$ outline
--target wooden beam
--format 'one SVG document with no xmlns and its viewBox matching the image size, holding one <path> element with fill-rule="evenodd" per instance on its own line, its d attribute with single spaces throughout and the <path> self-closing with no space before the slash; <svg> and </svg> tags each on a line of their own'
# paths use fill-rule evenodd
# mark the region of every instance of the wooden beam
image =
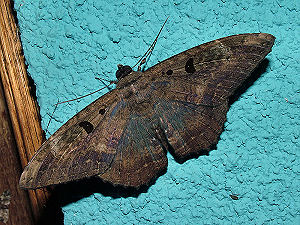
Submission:
<svg viewBox="0 0 300 225">
<path fill-rule="evenodd" d="M 1 148 L 0 155 L 1 159 L 0 168 L 0 194 L 2 197 L 5 192 L 9 193 L 9 201 L 6 201 L 5 205 L 0 202 L 2 206 L 0 210 L 6 209 L 7 212 L 3 211 L 0 214 L 0 220 L 6 224 L 27 224 L 29 225 L 34 224 L 34 219 L 32 213 L 31 205 L 29 200 L 28 193 L 18 187 L 19 179 L 22 170 L 14 137 L 13 131 L 7 109 L 2 86 L 0 81 L 0 150 Z"/>
<path fill-rule="evenodd" d="M 40 122 L 38 105 L 30 93 L 30 90 L 23 53 L 18 30 L 13 13 L 12 4 L 11 0 L 0 0 L 0 73 L 4 91 L 7 106 L 19 154 L 22 168 L 26 165 L 33 155 L 35 151 L 39 148 L 43 141 L 43 133 Z M 49 196 L 49 192 L 44 189 L 37 190 L 28 192 L 35 221 L 38 221 L 42 213 L 44 207 Z M 19 174 L 15 174 L 14 176 L 19 176 Z M 6 153 L 10 155 L 14 153 Z"/>
</svg>

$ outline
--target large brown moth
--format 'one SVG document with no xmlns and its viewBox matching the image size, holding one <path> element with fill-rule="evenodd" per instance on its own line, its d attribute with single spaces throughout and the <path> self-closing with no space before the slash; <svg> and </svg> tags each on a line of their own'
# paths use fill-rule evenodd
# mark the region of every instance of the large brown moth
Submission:
<svg viewBox="0 0 300 225">
<path fill-rule="evenodd" d="M 249 77 L 252 72 L 271 50 L 275 39 L 271 34 L 261 33 L 251 33 L 230 36 L 212 41 L 192 48 L 163 61 L 145 71 L 133 71 L 130 66 L 118 65 L 116 88 L 96 100 L 73 117 L 52 135 L 40 148 L 25 168 L 20 179 L 20 187 L 32 189 L 76 180 L 93 176 L 97 176 L 110 183 L 127 187 L 138 187 L 148 183 L 167 167 L 167 161 L 166 150 L 171 150 L 174 156 L 179 159 L 183 159 L 193 154 L 199 154 L 217 143 L 224 124 L 229 106 L 228 99 L 239 86 Z"/>
</svg>

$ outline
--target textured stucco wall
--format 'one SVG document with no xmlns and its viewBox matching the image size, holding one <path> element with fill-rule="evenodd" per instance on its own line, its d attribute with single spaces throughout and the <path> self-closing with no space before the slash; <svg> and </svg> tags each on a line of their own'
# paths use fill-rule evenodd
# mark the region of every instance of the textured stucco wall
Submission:
<svg viewBox="0 0 300 225">
<path fill-rule="evenodd" d="M 223 1 L 211 0 L 137 1 L 69 0 L 59 1 L 53 0 L 41 1 L 14 0 L 20 27 L 23 46 L 29 72 L 36 84 L 44 129 L 57 100 L 71 99 L 99 88 L 104 85 L 93 77 L 97 76 L 113 79 L 117 63 L 133 65 L 144 52 L 152 41 L 166 17 L 170 16 L 148 65 L 153 65 L 162 60 L 189 48 L 214 39 L 233 34 L 252 32 L 265 32 L 273 34 L 277 38 L 272 53 L 268 55 L 269 65 L 266 70 L 231 107 L 228 113 L 224 131 L 217 146 L 217 151 L 212 151 L 209 155 L 190 160 L 183 164 L 177 164 L 170 155 L 167 173 L 159 178 L 147 191 L 137 196 L 116 198 L 98 192 L 63 206 L 65 224 L 300 224 L 299 131 L 300 115 L 299 41 L 300 1 L 257 0 Z M 51 134 L 78 111 L 105 92 L 101 92 L 81 101 L 59 106 L 49 129 Z M 228 196 L 233 193 L 239 195 L 239 200 L 234 201 Z"/>
</svg>

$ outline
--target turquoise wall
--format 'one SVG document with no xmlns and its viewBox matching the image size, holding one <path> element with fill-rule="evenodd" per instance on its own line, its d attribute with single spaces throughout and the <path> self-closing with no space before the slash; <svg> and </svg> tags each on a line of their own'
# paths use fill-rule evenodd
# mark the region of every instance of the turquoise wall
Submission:
<svg viewBox="0 0 300 225">
<path fill-rule="evenodd" d="M 88 195 L 78 195 L 66 200 L 63 195 L 61 203 L 65 224 L 294 224 L 300 224 L 300 205 L 299 124 L 300 82 L 299 73 L 300 1 L 257 0 L 221 1 L 214 0 L 132 1 L 77 0 L 61 1 L 54 0 L 38 1 L 15 0 L 14 4 L 20 28 L 22 42 L 29 74 L 33 78 L 37 88 L 37 97 L 41 108 L 42 124 L 45 130 L 55 103 L 59 100 L 72 99 L 98 89 L 104 85 L 94 77 L 114 79 L 117 63 L 133 65 L 145 51 L 153 40 L 167 16 L 170 16 L 147 66 L 149 67 L 173 55 L 202 43 L 233 34 L 255 32 L 263 32 L 272 34 L 277 38 L 273 50 L 267 57 L 269 63 L 267 68 L 230 108 L 222 135 L 215 151 L 210 152 L 209 156 L 204 156 L 179 164 L 168 154 L 169 164 L 167 172 L 146 190 L 133 194 L 114 189 L 108 190 L 100 188 Z M 55 113 L 47 133 L 48 137 L 73 115 L 109 90 L 107 89 L 82 100 L 60 105 Z M 235 194 L 239 196 L 238 200 L 231 199 L 229 194 Z"/>
</svg>

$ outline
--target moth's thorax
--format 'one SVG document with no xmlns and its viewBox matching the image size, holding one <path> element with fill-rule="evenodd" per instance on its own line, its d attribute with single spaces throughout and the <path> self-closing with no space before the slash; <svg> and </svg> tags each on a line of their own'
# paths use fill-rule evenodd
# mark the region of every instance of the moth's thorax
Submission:
<svg viewBox="0 0 300 225">
<path fill-rule="evenodd" d="M 152 116 L 153 112 L 152 108 L 153 106 L 153 96 L 149 92 L 149 88 L 146 88 L 149 86 L 149 82 L 144 73 L 139 71 L 132 71 L 131 73 L 126 76 L 121 78 L 118 82 L 116 88 L 120 90 L 120 94 L 122 99 L 126 99 L 127 105 L 130 109 L 132 111 L 139 115 L 146 117 Z"/>
</svg>

